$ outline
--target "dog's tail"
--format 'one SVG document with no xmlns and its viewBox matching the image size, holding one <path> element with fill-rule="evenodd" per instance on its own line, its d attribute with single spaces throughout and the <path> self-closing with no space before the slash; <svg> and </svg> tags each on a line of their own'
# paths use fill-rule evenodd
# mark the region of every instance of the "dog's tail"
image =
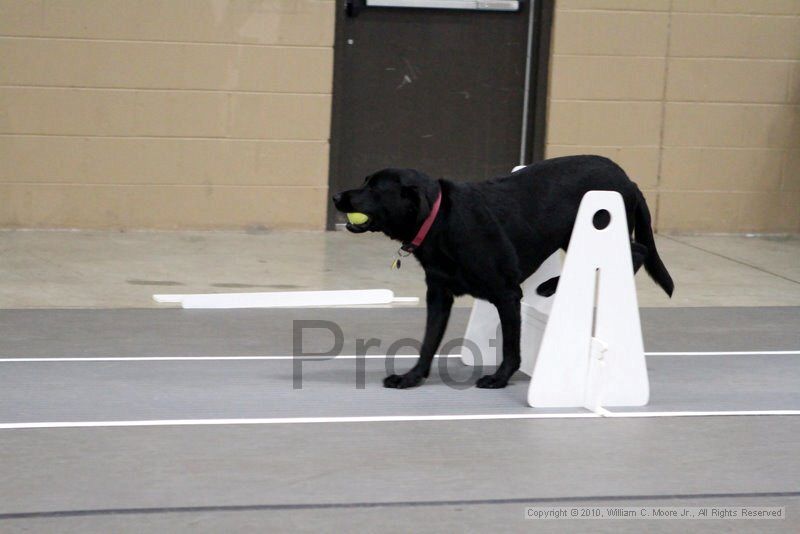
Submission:
<svg viewBox="0 0 800 534">
<path fill-rule="evenodd" d="M 635 212 L 635 219 L 634 230 L 635 240 L 646 247 L 648 251 L 644 263 L 645 270 L 660 287 L 671 297 L 674 290 L 674 284 L 672 279 L 661 259 L 657 251 L 652 229 L 651 216 L 644 197 L 640 190 L 636 186 L 637 202 Z"/>
</svg>

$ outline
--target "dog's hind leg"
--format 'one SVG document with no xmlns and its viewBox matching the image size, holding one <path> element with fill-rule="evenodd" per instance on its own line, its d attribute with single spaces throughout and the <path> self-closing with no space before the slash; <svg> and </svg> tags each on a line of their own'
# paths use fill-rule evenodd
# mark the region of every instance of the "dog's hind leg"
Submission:
<svg viewBox="0 0 800 534">
<path fill-rule="evenodd" d="M 520 367 L 520 331 L 521 325 L 520 310 L 522 293 L 520 288 L 516 288 L 516 291 L 511 291 L 492 302 L 497 308 L 501 323 L 503 339 L 503 361 L 494 374 L 485 376 L 479 379 L 476 384 L 477 388 L 495 389 L 504 388 L 511 377 Z"/>
<path fill-rule="evenodd" d="M 383 382 L 384 387 L 389 388 L 404 389 L 419 385 L 429 374 L 433 357 L 440 344 L 448 322 L 454 299 L 452 294 L 447 289 L 435 284 L 429 284 L 426 297 L 427 311 L 426 327 L 419 358 L 415 366 L 405 374 L 401 375 L 394 374 L 385 378 Z"/>
<path fill-rule="evenodd" d="M 537 287 L 536 291 L 538 295 L 545 297 L 549 297 L 553 295 L 556 291 L 559 280 L 560 277 L 553 277 L 542 283 Z"/>
<path fill-rule="evenodd" d="M 642 266 L 648 254 L 648 250 L 646 246 L 633 240 L 631 243 L 631 250 L 634 273 L 637 273 Z M 560 277 L 553 277 L 542 283 L 536 289 L 537 294 L 544 297 L 549 297 L 556 293 L 559 280 Z"/>
</svg>

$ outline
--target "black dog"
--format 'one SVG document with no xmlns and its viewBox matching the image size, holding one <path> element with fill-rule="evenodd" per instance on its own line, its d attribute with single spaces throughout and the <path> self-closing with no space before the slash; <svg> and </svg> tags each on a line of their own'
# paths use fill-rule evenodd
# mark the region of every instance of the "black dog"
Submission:
<svg viewBox="0 0 800 534">
<path fill-rule="evenodd" d="M 494 374 L 481 377 L 476 384 L 481 388 L 503 388 L 520 365 L 520 285 L 557 249 L 567 249 L 580 202 L 585 193 L 592 190 L 618 191 L 624 199 L 628 225 L 636 237 L 631 241 L 634 270 L 644 265 L 649 275 L 671 296 L 673 291 L 673 281 L 657 253 L 652 231 L 650 214 L 642 193 L 617 164 L 601 156 L 571 156 L 547 160 L 528 166 L 510 175 L 478 183 L 461 183 L 432 179 L 420 172 L 409 169 L 385 169 L 367 177 L 362 188 L 342 192 L 333 197 L 334 207 L 343 212 L 361 212 L 369 218 L 361 224 L 347 223 L 351 232 L 379 231 L 404 244 L 404 248 L 413 253 L 424 269 L 427 283 L 427 322 L 419 360 L 407 374 L 387 376 L 384 387 L 403 388 L 417 386 L 428 376 L 433 356 L 440 343 L 447 325 L 454 297 L 466 294 L 491 302 L 498 310 L 503 332 L 503 361 Z M 557 279 L 552 279 L 537 287 L 537 293 L 548 296 L 556 290 Z M 420 243 L 419 235 L 429 223 L 429 230 Z"/>
</svg>

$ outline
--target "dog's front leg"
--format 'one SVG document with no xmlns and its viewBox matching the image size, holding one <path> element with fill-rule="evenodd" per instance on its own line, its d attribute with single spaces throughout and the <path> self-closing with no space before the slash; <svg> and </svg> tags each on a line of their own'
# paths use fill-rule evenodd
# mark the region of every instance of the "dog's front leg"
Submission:
<svg viewBox="0 0 800 534">
<path fill-rule="evenodd" d="M 495 389 L 504 388 L 511 377 L 520 367 L 520 333 L 521 323 L 520 312 L 521 290 L 507 292 L 493 302 L 497 309 L 501 321 L 503 340 L 503 361 L 494 374 L 484 376 L 477 381 L 476 386 L 480 388 Z"/>
<path fill-rule="evenodd" d="M 384 379 L 384 387 L 402 389 L 419 385 L 429 374 L 433 357 L 440 344 L 448 322 L 454 299 L 452 294 L 445 288 L 437 284 L 429 284 L 426 297 L 427 311 L 426 328 L 418 362 L 413 368 L 403 375 L 390 375 Z"/>
</svg>

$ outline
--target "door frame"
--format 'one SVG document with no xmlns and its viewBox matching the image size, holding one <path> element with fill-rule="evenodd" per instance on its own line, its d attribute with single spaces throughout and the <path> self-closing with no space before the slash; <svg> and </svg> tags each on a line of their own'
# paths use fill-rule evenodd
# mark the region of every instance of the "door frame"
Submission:
<svg viewBox="0 0 800 534">
<path fill-rule="evenodd" d="M 531 163 L 544 159 L 547 124 L 547 97 L 553 12 L 555 0 L 523 0 L 527 6 L 533 6 L 533 27 L 531 31 L 530 56 L 532 62 L 528 87 L 528 112 L 526 130 L 525 163 Z M 343 55 L 345 47 L 345 37 L 342 21 L 348 16 L 346 12 L 346 0 L 336 0 L 332 105 L 329 156 L 329 195 L 342 188 L 340 164 L 343 142 L 343 124 L 344 102 L 343 93 L 345 77 Z M 335 230 L 336 220 L 336 211 L 328 199 L 326 230 Z M 510 166 L 518 162 L 509 162 Z"/>
</svg>

